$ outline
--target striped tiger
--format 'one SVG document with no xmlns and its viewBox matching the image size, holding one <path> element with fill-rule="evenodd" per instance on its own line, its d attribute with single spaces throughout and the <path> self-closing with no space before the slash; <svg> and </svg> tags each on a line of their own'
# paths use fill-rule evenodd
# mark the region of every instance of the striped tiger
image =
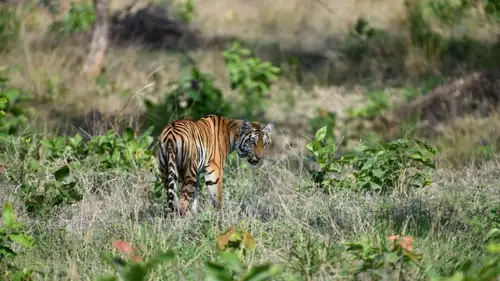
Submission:
<svg viewBox="0 0 500 281">
<path fill-rule="evenodd" d="M 166 125 L 159 137 L 159 148 L 157 152 L 157 159 L 165 190 L 167 194 L 168 208 L 172 211 L 177 211 L 182 215 L 186 213 L 191 202 L 191 209 L 192 213 L 197 213 L 197 196 L 200 173 L 205 173 L 205 182 L 213 205 L 217 210 L 221 208 L 222 195 L 223 169 L 225 160 L 230 153 L 236 150 L 238 157 L 247 158 L 248 163 L 254 166 L 259 165 L 266 157 L 266 148 L 271 142 L 270 134 L 274 125 L 270 123 L 263 127 L 258 123 L 245 120 L 236 120 L 214 115 L 207 115 L 199 120 L 178 120 Z M 177 181 L 183 182 L 180 191 L 180 201 L 174 190 Z"/>
</svg>

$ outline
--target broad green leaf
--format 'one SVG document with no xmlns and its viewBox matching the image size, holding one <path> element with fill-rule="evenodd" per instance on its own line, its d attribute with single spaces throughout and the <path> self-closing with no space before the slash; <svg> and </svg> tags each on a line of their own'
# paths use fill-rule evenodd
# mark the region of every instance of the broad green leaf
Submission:
<svg viewBox="0 0 500 281">
<path fill-rule="evenodd" d="M 245 274 L 241 280 L 244 281 L 262 281 L 271 280 L 273 276 L 277 274 L 279 272 L 279 268 L 276 266 L 272 264 L 263 264 L 265 265 L 260 265 L 253 267 Z"/>
<path fill-rule="evenodd" d="M 70 174 L 70 170 L 68 166 L 69 165 L 64 165 L 56 171 L 55 170 L 54 174 L 56 181 L 60 182 L 65 180 L 69 175 Z"/>
<path fill-rule="evenodd" d="M 4 225 L 8 228 L 12 228 L 15 222 L 14 213 L 13 209 L 9 201 L 7 201 L 4 206 L 3 210 L 2 211 L 3 221 Z"/>
<path fill-rule="evenodd" d="M 488 233 L 485 238 L 485 241 L 487 241 L 491 239 L 496 237 L 500 237 L 500 229 L 496 228 L 492 228 L 494 229 L 491 229 Z"/>
<path fill-rule="evenodd" d="M 237 273 L 240 273 L 244 271 L 244 269 L 243 265 L 240 261 L 236 254 L 224 251 L 219 253 L 219 258 L 231 269 Z"/>
<path fill-rule="evenodd" d="M 327 130 L 327 126 L 324 126 L 318 130 L 315 135 L 315 141 L 321 142 L 319 141 L 321 141 L 325 138 Z"/>
<path fill-rule="evenodd" d="M 10 240 L 26 248 L 28 248 L 32 246 L 33 238 L 27 235 L 21 234 L 10 234 L 9 236 Z"/>
<path fill-rule="evenodd" d="M 206 277 L 205 281 L 231 281 L 233 280 L 230 273 L 226 270 L 224 266 L 215 263 L 210 261 L 207 261 L 205 265 Z"/>
<path fill-rule="evenodd" d="M 373 169 L 372 172 L 372 174 L 376 177 L 380 179 L 385 175 L 385 171 L 383 171 L 380 169 Z"/>
<path fill-rule="evenodd" d="M 391 252 L 386 254 L 386 258 L 387 262 L 392 263 L 396 263 L 399 259 L 399 257 L 397 253 Z"/>
<path fill-rule="evenodd" d="M 154 257 L 147 262 L 147 266 L 148 268 L 152 268 L 157 265 L 161 262 L 169 262 L 174 260 L 175 258 L 173 251 L 170 251 L 166 252 L 161 252 L 157 253 Z"/>
<path fill-rule="evenodd" d="M 489 244 L 487 247 L 488 252 L 494 254 L 500 254 L 500 244 Z"/>
</svg>

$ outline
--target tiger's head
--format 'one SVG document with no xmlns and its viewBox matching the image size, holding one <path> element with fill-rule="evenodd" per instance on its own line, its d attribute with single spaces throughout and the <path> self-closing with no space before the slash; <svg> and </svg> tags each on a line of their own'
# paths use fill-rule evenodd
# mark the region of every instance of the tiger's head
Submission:
<svg viewBox="0 0 500 281">
<path fill-rule="evenodd" d="M 255 122 L 251 122 L 244 120 L 241 124 L 238 132 L 239 137 L 236 143 L 236 151 L 239 157 L 243 158 L 247 158 L 248 163 L 255 166 L 261 163 L 266 157 L 266 149 L 271 142 L 270 134 L 273 129 L 273 125 L 274 124 L 270 123 L 263 127 L 259 123 Z"/>
</svg>

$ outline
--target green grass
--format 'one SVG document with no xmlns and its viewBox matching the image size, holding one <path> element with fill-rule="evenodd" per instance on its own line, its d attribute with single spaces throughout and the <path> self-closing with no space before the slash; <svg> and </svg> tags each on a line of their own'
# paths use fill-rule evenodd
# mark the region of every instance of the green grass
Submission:
<svg viewBox="0 0 500 281">
<path fill-rule="evenodd" d="M 458 170 L 440 169 L 431 174 L 432 185 L 420 190 L 415 190 L 408 195 L 364 195 L 347 190 L 336 191 L 326 194 L 313 186 L 312 181 L 306 172 L 290 169 L 284 160 L 256 169 L 233 157 L 225 169 L 223 207 L 220 213 L 216 213 L 208 202 L 208 195 L 203 187 L 200 193 L 201 205 L 197 216 L 168 218 L 163 217 L 160 201 L 151 199 L 150 193 L 153 186 L 154 176 L 148 171 L 138 169 L 129 171 L 117 170 L 104 171 L 84 162 L 71 172 L 84 196 L 82 201 L 72 205 L 63 205 L 47 216 L 28 214 L 17 194 L 20 184 L 10 179 L 25 175 L 26 160 L 19 148 L 14 146 L 2 155 L 2 163 L 7 163 L 7 170 L 0 178 L 0 202 L 11 200 L 19 220 L 25 222 L 29 233 L 35 237 L 35 246 L 16 258 L 17 266 L 35 268 L 48 274 L 48 280 L 95 280 L 98 276 L 112 272 L 110 267 L 100 259 L 100 251 L 115 252 L 112 242 L 119 239 L 140 247 L 143 256 L 148 257 L 161 250 L 172 250 L 177 254 L 178 262 L 160 266 L 151 276 L 151 280 L 178 280 L 178 270 L 188 280 L 204 280 L 204 261 L 215 256 L 215 238 L 233 225 L 238 225 L 249 231 L 257 241 L 256 253 L 247 257 L 246 262 L 254 264 L 270 261 L 284 266 L 277 280 L 338 280 L 340 274 L 347 274 L 346 280 L 354 280 L 347 272 L 354 264 L 342 243 L 352 241 L 375 243 L 380 235 L 413 235 L 415 252 L 422 254 L 422 268 L 409 280 L 428 280 L 427 272 L 433 271 L 443 274 L 450 274 L 456 270 L 457 263 L 470 259 L 478 261 L 485 251 L 484 237 L 499 219 L 492 216 L 490 210 L 500 205 L 500 187 L 497 180 L 500 163 L 490 161 L 479 168 L 473 167 Z M 46 179 L 65 162 L 64 158 L 46 163 L 38 176 Z"/>
</svg>

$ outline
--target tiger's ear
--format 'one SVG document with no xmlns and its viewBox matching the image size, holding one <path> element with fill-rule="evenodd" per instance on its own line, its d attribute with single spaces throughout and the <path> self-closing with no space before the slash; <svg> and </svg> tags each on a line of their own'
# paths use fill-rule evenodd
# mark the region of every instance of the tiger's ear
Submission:
<svg viewBox="0 0 500 281">
<path fill-rule="evenodd" d="M 240 130 L 241 135 L 242 134 L 246 134 L 250 132 L 251 130 L 251 123 L 249 121 L 245 120 L 243 120 Z"/>
<path fill-rule="evenodd" d="M 269 123 L 261 130 L 266 133 L 271 133 L 274 127 L 275 126 L 271 123 Z"/>
</svg>

